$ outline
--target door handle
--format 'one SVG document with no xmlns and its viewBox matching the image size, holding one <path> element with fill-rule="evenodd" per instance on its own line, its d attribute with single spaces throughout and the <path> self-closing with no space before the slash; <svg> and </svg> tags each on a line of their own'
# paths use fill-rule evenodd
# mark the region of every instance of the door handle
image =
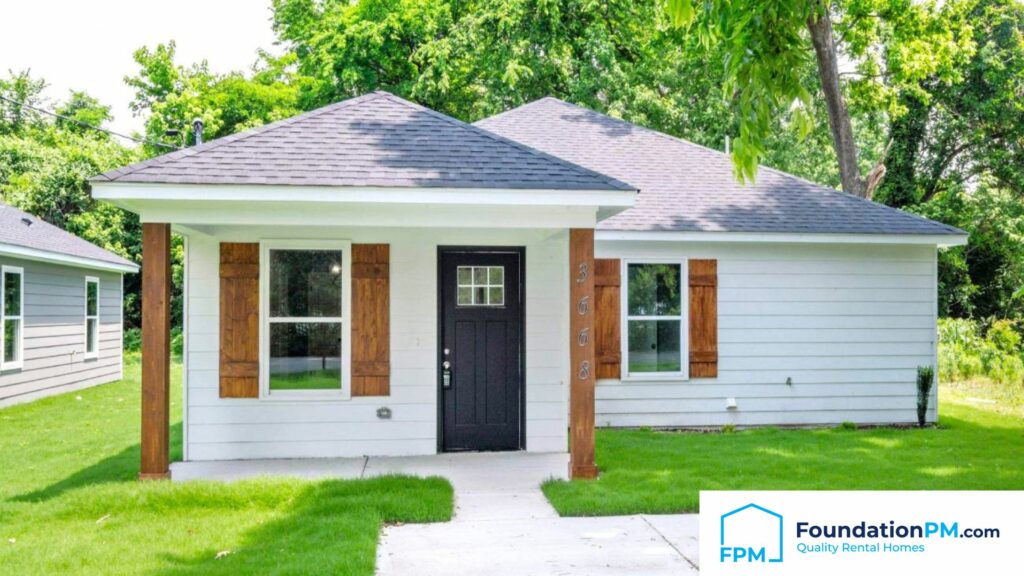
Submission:
<svg viewBox="0 0 1024 576">
<path fill-rule="evenodd" d="M 451 387 L 451 363 L 446 360 L 442 364 L 442 379 L 443 387 L 447 389 Z"/>
</svg>

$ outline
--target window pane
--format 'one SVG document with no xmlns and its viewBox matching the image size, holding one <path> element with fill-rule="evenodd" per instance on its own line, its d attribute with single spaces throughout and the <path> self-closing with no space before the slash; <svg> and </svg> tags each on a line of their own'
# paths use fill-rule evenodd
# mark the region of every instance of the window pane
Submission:
<svg viewBox="0 0 1024 576">
<path fill-rule="evenodd" d="M 98 305 L 98 284 L 94 282 L 87 282 L 86 299 L 86 314 L 89 316 L 93 316 L 97 315 Z"/>
<path fill-rule="evenodd" d="M 650 316 L 681 315 L 681 305 L 680 264 L 628 264 L 628 314 L 638 316 Z"/>
<path fill-rule="evenodd" d="M 4 343 L 3 360 L 6 362 L 14 362 L 20 360 L 18 352 L 18 342 L 20 338 L 21 324 L 21 320 L 6 320 L 4 323 L 4 335 L 5 333 Z"/>
<path fill-rule="evenodd" d="M 474 287 L 473 305 L 487 305 L 486 294 L 487 289 L 484 287 Z"/>
<path fill-rule="evenodd" d="M 458 297 L 457 304 L 461 306 L 465 306 L 472 305 L 472 288 L 468 287 L 459 287 L 458 290 Z"/>
<path fill-rule="evenodd" d="M 458 282 L 458 286 L 468 286 L 472 285 L 472 268 L 468 266 L 460 266 L 457 268 Z"/>
<path fill-rule="evenodd" d="M 9 272 L 4 274 L 4 311 L 6 315 L 21 316 L 21 278 L 20 274 Z"/>
<path fill-rule="evenodd" d="M 631 373 L 654 372 L 681 372 L 680 343 L 680 321 L 676 320 L 666 321 L 628 321 L 628 369 Z"/>
<path fill-rule="evenodd" d="M 341 278 L 342 251 L 318 250 L 270 250 L 270 316 L 275 317 L 341 317 L 341 297 L 342 293 Z"/>
<path fill-rule="evenodd" d="M 497 306 L 504 305 L 504 287 L 492 287 L 487 290 L 489 290 L 489 297 L 488 304 Z"/>
<path fill-rule="evenodd" d="M 97 319 L 88 319 L 86 322 L 87 326 L 86 335 L 86 352 L 92 353 L 96 351 L 97 337 Z"/>
<path fill-rule="evenodd" d="M 479 285 L 487 285 L 487 267 L 473 267 L 474 280 L 474 284 Z"/>
<path fill-rule="evenodd" d="M 489 267 L 489 285 L 494 286 L 503 286 L 503 267 L 498 266 L 494 267 Z"/>
<path fill-rule="evenodd" d="M 341 323 L 271 323 L 270 328 L 270 390 L 322 389 L 340 389 L 341 381 Z"/>
</svg>

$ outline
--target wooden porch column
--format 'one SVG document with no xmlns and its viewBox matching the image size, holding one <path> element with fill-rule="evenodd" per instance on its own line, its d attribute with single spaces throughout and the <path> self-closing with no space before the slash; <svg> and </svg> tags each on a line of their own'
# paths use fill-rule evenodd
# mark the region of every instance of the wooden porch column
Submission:
<svg viewBox="0 0 1024 576">
<path fill-rule="evenodd" d="M 594 334 L 594 229 L 570 229 L 570 333 L 570 478 L 592 479 L 597 476 L 594 453 L 595 449 L 595 382 L 596 372 Z"/>
<path fill-rule="evenodd" d="M 141 458 L 140 479 L 164 479 L 169 477 L 169 428 L 171 267 L 170 262 L 171 237 L 169 224 L 157 223 L 143 223 L 142 299 L 142 363 Z"/>
</svg>

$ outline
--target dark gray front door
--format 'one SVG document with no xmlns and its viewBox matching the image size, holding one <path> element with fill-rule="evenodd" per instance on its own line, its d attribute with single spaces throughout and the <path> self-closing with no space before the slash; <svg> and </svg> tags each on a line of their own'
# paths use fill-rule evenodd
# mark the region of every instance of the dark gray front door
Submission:
<svg viewBox="0 0 1024 576">
<path fill-rule="evenodd" d="M 448 451 L 483 450 L 515 450 L 523 447 L 523 332 L 522 277 L 523 251 L 519 249 L 489 249 L 443 248 L 440 252 L 440 324 L 439 377 L 441 450 Z"/>
</svg>

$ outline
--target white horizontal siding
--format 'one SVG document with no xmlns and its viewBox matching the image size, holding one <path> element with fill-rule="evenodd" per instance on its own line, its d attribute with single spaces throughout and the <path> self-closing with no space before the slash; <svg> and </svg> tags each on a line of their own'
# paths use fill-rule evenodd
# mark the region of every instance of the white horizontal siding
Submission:
<svg viewBox="0 0 1024 576">
<path fill-rule="evenodd" d="M 850 421 L 860 423 L 904 423 L 916 420 L 916 367 L 934 364 L 936 340 L 935 248 L 922 246 L 882 246 L 615 242 L 599 242 L 596 248 L 598 258 L 710 258 L 718 260 L 719 377 L 669 382 L 602 380 L 597 385 L 596 421 L 599 426 L 661 426 L 674 427 L 736 425 L 817 425 Z M 736 410 L 725 407 L 728 398 L 736 399 Z M 936 417 L 934 398 L 930 418 Z"/>
<path fill-rule="evenodd" d="M 434 454 L 437 450 L 437 247 L 443 245 L 526 246 L 526 445 L 530 451 L 565 451 L 567 447 L 567 393 L 564 376 L 568 371 L 568 335 L 567 234 L 553 231 L 450 231 L 375 229 L 315 229 L 249 228 L 232 230 L 215 237 L 193 236 L 188 239 L 187 278 L 188 283 L 186 453 L 189 460 Z M 388 243 L 391 248 L 391 396 L 355 398 L 347 401 L 290 401 L 219 398 L 219 242 L 224 241 L 254 242 L 264 238 L 308 238 L 312 236 L 342 238 L 358 243 Z M 375 411 L 385 405 L 392 410 L 391 420 L 379 420 Z"/>
<path fill-rule="evenodd" d="M 100 272 L 54 264 L 0 257 L 0 264 L 24 268 L 24 360 L 22 368 L 0 372 L 0 407 L 117 380 L 122 377 L 122 350 L 121 277 L 120 273 Z M 98 358 L 85 360 L 85 276 L 99 277 L 100 281 Z"/>
</svg>

